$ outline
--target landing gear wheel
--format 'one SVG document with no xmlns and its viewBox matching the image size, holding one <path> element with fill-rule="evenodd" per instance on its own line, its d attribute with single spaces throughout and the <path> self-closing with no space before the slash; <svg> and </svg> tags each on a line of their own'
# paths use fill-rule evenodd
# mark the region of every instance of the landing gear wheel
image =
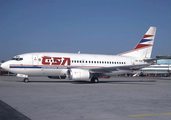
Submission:
<svg viewBox="0 0 171 120">
<path fill-rule="evenodd" d="M 92 79 L 91 77 L 91 82 L 94 83 L 98 83 L 99 81 L 97 77 L 93 77 Z"/>
<path fill-rule="evenodd" d="M 27 79 L 26 77 L 23 81 L 26 83 L 30 82 L 29 81 L 28 77 Z"/>
</svg>

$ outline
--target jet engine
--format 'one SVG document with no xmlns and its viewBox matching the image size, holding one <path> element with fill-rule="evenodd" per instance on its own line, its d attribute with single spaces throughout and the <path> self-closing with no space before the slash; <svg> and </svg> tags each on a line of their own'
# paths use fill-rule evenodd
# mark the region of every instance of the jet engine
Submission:
<svg viewBox="0 0 171 120">
<path fill-rule="evenodd" d="M 67 75 L 70 80 L 89 80 L 90 78 L 90 72 L 88 70 L 78 69 L 71 69 L 67 71 Z"/>
</svg>

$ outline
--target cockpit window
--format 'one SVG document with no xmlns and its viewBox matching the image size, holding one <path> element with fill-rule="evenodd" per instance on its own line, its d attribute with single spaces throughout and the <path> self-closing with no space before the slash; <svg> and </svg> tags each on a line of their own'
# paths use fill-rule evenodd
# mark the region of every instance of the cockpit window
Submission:
<svg viewBox="0 0 171 120">
<path fill-rule="evenodd" d="M 16 58 L 12 58 L 11 60 L 16 60 Z"/>
<path fill-rule="evenodd" d="M 15 60 L 20 61 L 24 59 L 19 57 L 21 56 L 16 56 L 14 57 L 10 60 Z"/>
</svg>

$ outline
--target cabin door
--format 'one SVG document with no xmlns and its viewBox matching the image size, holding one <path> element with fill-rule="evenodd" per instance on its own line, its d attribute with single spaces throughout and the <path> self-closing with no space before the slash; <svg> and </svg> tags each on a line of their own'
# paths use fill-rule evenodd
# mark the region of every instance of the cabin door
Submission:
<svg viewBox="0 0 171 120">
<path fill-rule="evenodd" d="M 32 58 L 32 65 L 38 65 L 38 55 L 34 55 L 33 53 Z"/>
</svg>

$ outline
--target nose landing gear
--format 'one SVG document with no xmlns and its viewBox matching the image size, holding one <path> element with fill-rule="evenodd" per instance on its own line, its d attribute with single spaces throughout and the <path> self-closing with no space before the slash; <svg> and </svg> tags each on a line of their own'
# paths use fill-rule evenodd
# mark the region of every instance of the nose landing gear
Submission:
<svg viewBox="0 0 171 120">
<path fill-rule="evenodd" d="M 15 76 L 24 78 L 23 81 L 23 82 L 28 83 L 29 82 L 28 75 L 22 74 L 18 74 Z"/>
</svg>

